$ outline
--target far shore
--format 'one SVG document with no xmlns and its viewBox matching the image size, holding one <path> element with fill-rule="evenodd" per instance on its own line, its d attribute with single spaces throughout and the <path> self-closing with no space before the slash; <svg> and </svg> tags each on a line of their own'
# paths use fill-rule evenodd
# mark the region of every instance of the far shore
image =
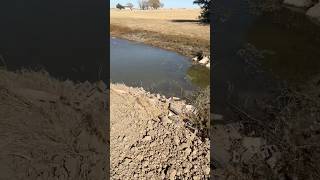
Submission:
<svg viewBox="0 0 320 180">
<path fill-rule="evenodd" d="M 150 10 L 123 10 L 111 9 L 110 28 L 110 32 L 111 36 L 143 43 L 157 47 L 173 51 L 185 56 L 192 58 L 199 52 L 203 52 L 203 54 L 209 56 L 210 54 L 210 25 L 201 24 L 198 20 L 198 16 L 200 15 L 200 9 L 172 9 Z"/>
</svg>

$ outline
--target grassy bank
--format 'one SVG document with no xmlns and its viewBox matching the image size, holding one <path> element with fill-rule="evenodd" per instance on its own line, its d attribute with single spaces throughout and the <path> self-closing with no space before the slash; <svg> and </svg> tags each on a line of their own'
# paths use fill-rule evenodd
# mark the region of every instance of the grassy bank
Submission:
<svg viewBox="0 0 320 180">
<path fill-rule="evenodd" d="M 141 11 L 137 10 L 133 11 L 127 11 L 111 10 L 111 21 L 110 30 L 111 36 L 140 42 L 164 49 L 170 50 L 189 57 L 193 57 L 197 52 L 202 51 L 208 55 L 210 51 L 210 27 L 207 25 L 200 24 L 197 19 L 200 12 L 199 10 L 181 9 L 177 10 L 173 9 L 174 10 L 165 10 Z"/>
</svg>

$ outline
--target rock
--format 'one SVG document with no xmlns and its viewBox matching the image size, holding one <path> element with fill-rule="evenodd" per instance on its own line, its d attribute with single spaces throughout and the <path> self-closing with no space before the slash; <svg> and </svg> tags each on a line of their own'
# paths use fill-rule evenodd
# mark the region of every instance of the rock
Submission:
<svg viewBox="0 0 320 180">
<path fill-rule="evenodd" d="M 182 108 L 175 104 L 171 103 L 169 105 L 169 110 L 176 115 L 178 115 L 182 113 Z"/>
<path fill-rule="evenodd" d="M 147 161 L 143 161 L 142 164 L 143 167 L 147 167 L 149 163 Z"/>
<path fill-rule="evenodd" d="M 175 101 L 180 101 L 181 99 L 177 97 L 173 97 L 171 98 Z"/>
<path fill-rule="evenodd" d="M 179 136 L 176 135 L 174 138 L 174 141 L 177 146 L 180 144 L 180 140 Z"/>
<path fill-rule="evenodd" d="M 204 57 L 203 59 L 199 61 L 199 63 L 205 65 L 209 63 L 210 61 L 211 60 L 207 57 Z"/>
<path fill-rule="evenodd" d="M 319 22 L 320 20 L 320 3 L 317 4 L 309 9 L 306 13 L 306 15 L 312 18 L 314 18 L 318 20 Z"/>
<path fill-rule="evenodd" d="M 190 144 L 186 143 L 184 143 L 180 145 L 179 148 L 179 149 L 183 149 L 191 147 L 190 146 Z"/>
<path fill-rule="evenodd" d="M 198 176 L 195 176 L 194 175 L 193 180 L 199 180 L 202 179 Z"/>
<path fill-rule="evenodd" d="M 312 4 L 312 0 L 284 0 L 284 1 L 283 3 L 287 5 L 298 7 L 302 7 L 300 8 L 306 7 L 310 7 Z"/>
<path fill-rule="evenodd" d="M 192 57 L 192 60 L 198 62 L 199 61 L 198 57 L 194 57 L 193 59 Z"/>
<path fill-rule="evenodd" d="M 150 136 L 146 136 L 141 140 L 144 141 L 151 141 L 152 139 L 152 137 Z"/>
<path fill-rule="evenodd" d="M 210 174 L 210 168 L 209 167 L 205 167 L 204 170 L 205 174 L 208 175 Z"/>
<path fill-rule="evenodd" d="M 161 119 L 161 120 L 164 125 L 171 124 L 172 122 L 173 121 L 169 119 L 168 116 L 163 116 Z"/>
<path fill-rule="evenodd" d="M 138 161 L 142 161 L 144 159 L 143 155 L 139 154 L 141 155 L 139 155 L 136 157 Z"/>
<path fill-rule="evenodd" d="M 172 170 L 171 171 L 169 177 L 170 180 L 174 180 L 177 173 L 178 172 L 174 169 Z"/>
<path fill-rule="evenodd" d="M 169 116 L 169 119 L 176 123 L 176 126 L 178 121 L 179 123 L 180 117 L 178 115 L 171 115 L 173 116 Z"/>
<path fill-rule="evenodd" d="M 189 148 L 188 147 L 185 151 L 185 156 L 189 156 L 192 150 Z"/>
<path fill-rule="evenodd" d="M 168 115 L 168 117 L 171 117 L 175 115 L 174 113 L 169 110 Z"/>
<path fill-rule="evenodd" d="M 185 113 L 190 114 L 195 114 L 196 110 L 196 108 L 194 106 L 190 105 L 186 105 L 185 108 Z"/>
</svg>

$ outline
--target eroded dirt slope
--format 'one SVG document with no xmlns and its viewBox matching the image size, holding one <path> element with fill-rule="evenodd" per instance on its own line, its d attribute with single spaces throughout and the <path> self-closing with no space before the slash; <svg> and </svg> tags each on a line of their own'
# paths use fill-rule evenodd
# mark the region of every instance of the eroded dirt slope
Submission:
<svg viewBox="0 0 320 180">
<path fill-rule="evenodd" d="M 109 171 L 107 167 L 109 157 L 106 153 L 108 149 L 107 130 L 107 102 L 106 89 L 103 83 L 92 84 L 88 83 L 76 84 L 69 81 L 62 82 L 51 78 L 48 74 L 31 72 L 16 73 L 0 70 L 0 169 L 2 170 L 0 174 L 0 179 L 80 179 L 91 179 L 93 180 L 106 179 Z"/>
<path fill-rule="evenodd" d="M 159 95 L 153 95 L 141 89 L 135 88 L 130 88 L 123 85 L 111 85 L 110 95 L 111 101 L 111 171 L 111 179 L 205 179 L 209 178 L 210 169 L 209 166 L 210 157 L 209 150 L 209 140 L 199 138 L 191 128 L 187 128 L 186 124 L 182 119 L 187 110 L 186 106 L 184 102 L 166 98 Z M 175 114 L 168 109 L 169 103 L 175 107 Z"/>
</svg>

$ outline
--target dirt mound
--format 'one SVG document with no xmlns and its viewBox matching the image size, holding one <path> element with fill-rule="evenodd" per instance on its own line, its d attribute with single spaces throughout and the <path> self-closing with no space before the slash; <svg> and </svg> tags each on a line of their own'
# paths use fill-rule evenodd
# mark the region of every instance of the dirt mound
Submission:
<svg viewBox="0 0 320 180">
<path fill-rule="evenodd" d="M 198 130 L 193 129 L 190 122 L 186 121 L 185 114 L 192 112 L 192 108 L 177 98 L 166 99 L 165 97 L 158 95 L 153 95 L 141 89 L 135 88 L 130 88 L 123 85 L 111 85 L 110 95 L 111 101 L 111 140 L 111 179 L 143 179 L 147 178 L 156 179 L 209 179 L 210 168 L 209 139 L 202 139 L 196 135 Z"/>
<path fill-rule="evenodd" d="M 108 179 L 109 172 L 108 163 L 111 157 L 111 179 L 144 179 L 148 178 L 155 179 L 208 179 L 210 170 L 209 143 L 209 139 L 203 139 L 197 136 L 197 131 L 187 119 L 185 114 L 195 112 L 194 108 L 178 98 L 167 99 L 159 95 L 153 95 L 141 89 L 127 87 L 123 85 L 111 85 L 110 95 L 111 129 L 110 158 L 108 154 L 109 140 L 106 138 L 108 134 L 108 102 L 107 89 L 102 82 L 93 84 L 88 82 L 76 84 L 70 81 L 59 81 L 52 78 L 46 73 L 26 72 L 16 73 L 0 70 L 0 169 L 5 170 L 0 175 L 0 179 Z"/>
<path fill-rule="evenodd" d="M 0 169 L 4 171 L 0 174 L 0 179 L 106 179 L 108 174 L 107 164 L 109 159 L 106 152 L 108 149 L 108 140 L 105 138 L 108 133 L 108 129 L 106 121 L 107 112 L 108 108 L 107 104 L 108 100 L 106 94 L 107 91 L 103 83 L 92 84 L 88 83 L 75 84 L 69 81 L 62 82 L 51 78 L 48 74 L 31 72 L 14 73 L 3 70 L 0 70 L 0 161 Z"/>
</svg>

